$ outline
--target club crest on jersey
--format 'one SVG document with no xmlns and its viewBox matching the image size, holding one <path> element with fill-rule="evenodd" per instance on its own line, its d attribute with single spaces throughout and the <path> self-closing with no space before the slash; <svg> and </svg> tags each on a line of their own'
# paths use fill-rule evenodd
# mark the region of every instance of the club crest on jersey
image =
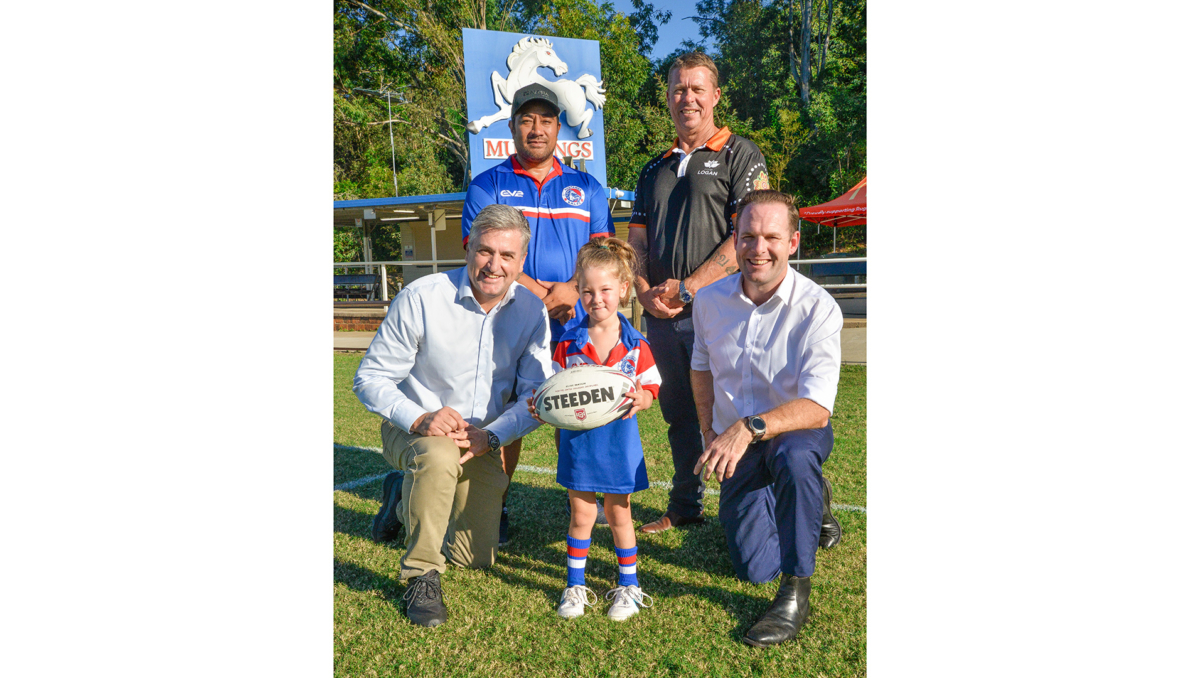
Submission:
<svg viewBox="0 0 1200 678">
<path fill-rule="evenodd" d="M 767 172 L 765 170 L 760 172 L 757 178 L 753 182 L 753 186 L 754 190 L 762 190 L 770 188 Z"/>
<path fill-rule="evenodd" d="M 500 194 L 503 197 L 524 197 L 523 191 L 521 190 L 512 191 L 507 189 L 501 191 Z"/>
<path fill-rule="evenodd" d="M 707 168 L 714 168 L 718 166 L 719 162 L 716 160 L 712 160 L 710 161 L 706 161 L 703 165 Z"/>
<path fill-rule="evenodd" d="M 562 199 L 568 204 L 572 206 L 577 207 L 583 204 L 585 199 L 583 190 L 581 188 L 574 186 L 567 186 L 562 193 Z"/>
<path fill-rule="evenodd" d="M 619 363 L 619 368 L 623 373 L 631 378 L 634 378 L 636 373 L 632 359 L 626 358 Z"/>
</svg>

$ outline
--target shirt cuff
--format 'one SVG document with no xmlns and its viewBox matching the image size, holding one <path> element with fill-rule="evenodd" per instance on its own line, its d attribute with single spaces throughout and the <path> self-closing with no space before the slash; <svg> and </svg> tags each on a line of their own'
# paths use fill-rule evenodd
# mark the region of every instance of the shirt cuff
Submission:
<svg viewBox="0 0 1200 678">
<path fill-rule="evenodd" d="M 412 427 L 416 420 L 426 413 L 426 410 L 412 401 L 408 400 L 396 403 L 392 412 L 388 418 L 390 422 L 401 429 L 406 432 L 412 432 Z"/>
<path fill-rule="evenodd" d="M 518 438 L 522 437 L 537 428 L 539 424 L 529 413 L 523 397 L 518 402 L 512 403 L 509 408 L 499 417 L 488 425 L 481 427 L 495 434 L 500 441 L 501 446 L 507 445 Z"/>
<path fill-rule="evenodd" d="M 802 382 L 799 395 L 799 398 L 806 398 L 816 403 L 824 408 L 832 415 L 835 398 L 837 389 L 836 384 L 829 384 L 827 380 L 819 378 L 810 378 Z"/>
</svg>

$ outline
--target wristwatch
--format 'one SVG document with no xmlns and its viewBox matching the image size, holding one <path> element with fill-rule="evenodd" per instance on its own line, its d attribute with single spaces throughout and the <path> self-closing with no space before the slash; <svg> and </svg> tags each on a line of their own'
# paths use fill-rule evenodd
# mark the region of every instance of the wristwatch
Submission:
<svg viewBox="0 0 1200 678">
<path fill-rule="evenodd" d="M 494 432 L 485 429 L 488 441 L 489 453 L 495 451 L 501 447 L 499 437 Z"/>
<path fill-rule="evenodd" d="M 766 432 L 766 427 L 765 422 L 759 415 L 752 415 L 744 418 L 744 422 L 747 428 L 752 434 L 752 442 L 756 443 L 760 441 Z"/>
<path fill-rule="evenodd" d="M 692 303 L 694 299 L 694 295 L 687 291 L 684 280 L 680 280 L 679 285 L 679 297 L 682 302 L 686 304 Z"/>
</svg>

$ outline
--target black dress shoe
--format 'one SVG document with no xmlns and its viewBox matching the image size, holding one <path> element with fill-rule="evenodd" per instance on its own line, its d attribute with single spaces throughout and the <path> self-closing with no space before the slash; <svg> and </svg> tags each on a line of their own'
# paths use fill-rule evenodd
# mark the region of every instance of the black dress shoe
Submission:
<svg viewBox="0 0 1200 678">
<path fill-rule="evenodd" d="M 406 615 L 416 625 L 427 627 L 435 627 L 445 622 L 447 618 L 447 610 L 444 604 L 439 573 L 435 570 L 431 570 L 422 575 L 409 579 L 403 598 L 407 601 Z"/>
<path fill-rule="evenodd" d="M 822 476 L 823 510 L 819 541 L 819 547 L 827 549 L 833 548 L 840 542 L 842 535 L 841 526 L 832 513 L 831 507 L 832 487 L 830 482 Z"/>
<path fill-rule="evenodd" d="M 371 539 L 379 543 L 393 541 L 398 535 L 403 525 L 397 516 L 396 508 L 401 503 L 403 482 L 403 474 L 398 471 L 393 471 L 385 477 L 383 485 L 383 499 L 381 508 L 373 520 L 371 532 Z"/>
<path fill-rule="evenodd" d="M 757 647 L 766 647 L 779 644 L 795 638 L 799 629 L 808 619 L 810 612 L 808 599 L 811 589 L 810 578 L 784 574 L 776 597 L 766 612 L 744 635 L 743 640 L 746 644 Z"/>
<path fill-rule="evenodd" d="M 595 523 L 597 525 L 607 526 L 608 522 L 604 510 L 604 501 L 600 498 L 596 498 L 597 512 L 597 517 Z M 570 498 L 568 495 L 567 502 L 567 514 L 571 516 L 571 505 Z"/>
</svg>

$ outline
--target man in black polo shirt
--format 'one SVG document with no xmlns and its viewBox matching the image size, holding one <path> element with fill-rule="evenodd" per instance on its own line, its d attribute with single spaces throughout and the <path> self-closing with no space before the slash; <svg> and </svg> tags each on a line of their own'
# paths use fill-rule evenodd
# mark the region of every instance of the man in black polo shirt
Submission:
<svg viewBox="0 0 1200 678">
<path fill-rule="evenodd" d="M 689 377 L 694 336 L 690 303 L 697 290 L 738 270 L 731 236 L 737 201 L 749 191 L 769 187 L 764 157 L 754 143 L 714 124 L 714 109 L 720 97 L 716 64 L 706 55 L 691 52 L 676 59 L 670 69 L 667 100 L 678 137 L 674 146 L 644 166 L 638 181 L 628 241 L 642 256 L 644 267 L 636 281 L 637 296 L 647 313 L 648 337 L 664 380 L 659 395 L 675 469 L 667 511 L 660 520 L 641 526 L 642 532 L 653 533 L 702 520 L 704 483 L 692 470 L 704 447 Z"/>
<path fill-rule="evenodd" d="M 732 236 L 738 200 L 753 190 L 770 188 L 765 161 L 756 144 L 715 125 L 714 109 L 721 96 L 716 65 L 707 55 L 692 52 L 681 56 L 672 63 L 668 84 L 668 105 L 677 133 L 676 145 L 645 165 L 638 180 L 628 242 L 641 254 L 645 266 L 634 284 L 645 311 L 648 335 L 663 381 L 659 394 L 675 468 L 667 511 L 660 519 L 640 527 L 641 532 L 652 533 L 702 521 L 703 482 L 693 471 L 704 446 L 690 383 L 690 369 L 694 338 L 690 302 L 699 289 L 739 270 Z M 841 540 L 841 529 L 830 510 L 832 488 L 826 481 L 820 547 L 829 549 Z"/>
</svg>

